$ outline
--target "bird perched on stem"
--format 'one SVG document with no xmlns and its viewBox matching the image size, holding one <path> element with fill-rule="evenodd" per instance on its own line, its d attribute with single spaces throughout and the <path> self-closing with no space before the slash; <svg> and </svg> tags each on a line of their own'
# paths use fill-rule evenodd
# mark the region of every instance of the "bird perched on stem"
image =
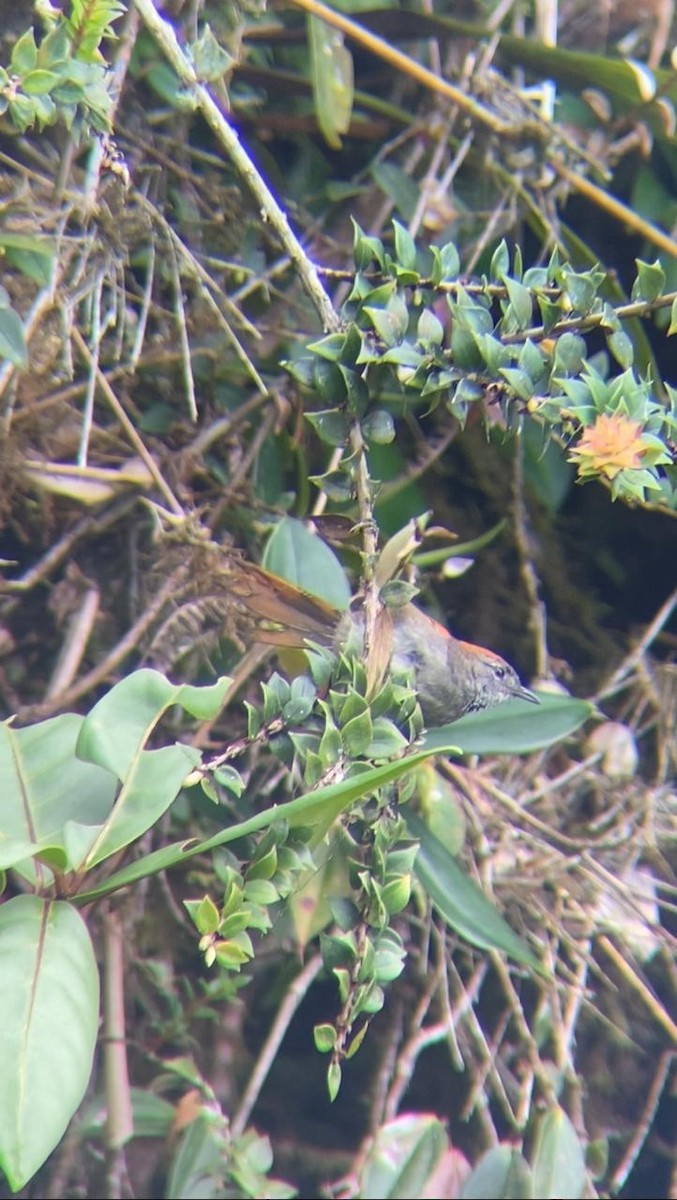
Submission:
<svg viewBox="0 0 677 1200">
<path fill-rule="evenodd" d="M 493 651 L 456 638 L 410 601 L 398 607 L 382 607 L 376 629 L 377 646 L 370 647 L 370 656 L 378 659 L 384 672 L 390 662 L 395 669 L 411 669 L 424 721 L 428 727 L 450 723 L 469 713 L 493 707 L 512 697 L 537 704 L 539 698 L 523 685 L 513 667 Z M 309 641 L 337 650 L 344 646 L 354 629 L 363 642 L 364 618 L 358 598 L 345 613 L 277 576 L 243 560 L 231 560 L 227 566 L 228 587 L 248 612 L 258 618 L 255 640 L 281 647 L 306 648 Z"/>
</svg>

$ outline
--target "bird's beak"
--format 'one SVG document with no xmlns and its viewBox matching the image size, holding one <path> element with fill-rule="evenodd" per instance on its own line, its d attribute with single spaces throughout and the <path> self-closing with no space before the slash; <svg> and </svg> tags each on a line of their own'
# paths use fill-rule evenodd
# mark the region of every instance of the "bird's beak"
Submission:
<svg viewBox="0 0 677 1200">
<path fill-rule="evenodd" d="M 521 685 L 511 694 L 516 698 L 536 704 L 540 704 L 540 698 L 535 693 Z"/>
</svg>

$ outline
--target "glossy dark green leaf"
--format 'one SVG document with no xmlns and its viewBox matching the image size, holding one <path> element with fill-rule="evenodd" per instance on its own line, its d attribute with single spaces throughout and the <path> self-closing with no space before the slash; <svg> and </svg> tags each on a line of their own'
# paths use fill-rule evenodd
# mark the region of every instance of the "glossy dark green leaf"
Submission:
<svg viewBox="0 0 677 1200">
<path fill-rule="evenodd" d="M 416 814 L 407 812 L 406 819 L 410 833 L 421 843 L 415 866 L 416 874 L 437 909 L 453 930 L 478 948 L 500 950 L 512 958 L 542 973 L 542 967 L 530 948 L 509 926 L 482 891 L 464 872 L 449 852 L 434 836 Z"/>
<path fill-rule="evenodd" d="M 400 779 L 434 753 L 454 753 L 454 745 L 452 739 L 442 737 L 433 749 L 424 749 L 387 763 L 363 770 L 340 781 L 311 791 L 288 802 L 270 807 L 242 822 L 238 822 L 203 842 L 187 839 L 152 853 L 117 872 L 100 885 L 77 897 L 79 904 L 111 892 L 185 860 L 199 853 L 203 853 L 269 827 L 273 823 L 286 819 L 291 827 L 315 828 L 320 834 L 327 830 L 338 815 L 356 801 Z"/>
<path fill-rule="evenodd" d="M 284 578 L 306 591 L 319 596 L 337 609 L 344 610 L 349 604 L 351 592 L 346 575 L 337 557 L 327 544 L 311 532 L 302 522 L 286 516 L 277 525 L 267 544 L 263 558 L 263 565 L 271 572 Z"/>
<path fill-rule="evenodd" d="M 459 1194 L 460 1200 L 532 1200 L 540 1195 L 535 1191 L 530 1167 L 518 1149 L 508 1145 L 499 1145 L 488 1151 L 481 1159 L 463 1185 Z"/>
<path fill-rule="evenodd" d="M 540 705 L 536 707 L 522 700 L 510 700 L 493 709 L 468 715 L 449 725 L 426 731 L 422 742 L 426 749 L 432 750 L 443 742 L 455 744 L 462 752 L 481 754 L 514 754 L 531 753 L 573 733 L 597 710 L 591 703 L 562 695 L 539 692 Z"/>
</svg>

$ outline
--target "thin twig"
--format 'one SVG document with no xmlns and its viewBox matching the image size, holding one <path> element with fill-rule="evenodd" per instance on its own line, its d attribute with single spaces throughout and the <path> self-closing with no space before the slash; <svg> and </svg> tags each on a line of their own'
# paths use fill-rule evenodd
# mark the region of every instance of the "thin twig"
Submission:
<svg viewBox="0 0 677 1200">
<path fill-rule="evenodd" d="M 398 70 L 459 106 L 468 115 L 497 134 L 508 134 L 512 132 L 512 126 L 498 117 L 491 109 L 483 107 L 471 96 L 424 66 L 414 59 L 399 51 L 392 45 L 349 18 L 316 0 L 292 0 L 296 6 L 336 28 Z"/>
<path fill-rule="evenodd" d="M 611 941 L 608 936 L 604 934 L 598 940 L 598 944 L 612 960 L 622 976 L 642 1000 L 657 1021 L 668 1034 L 677 1048 L 677 1025 L 671 1018 L 663 1006 L 644 982 L 637 974 Z"/>
<path fill-rule="evenodd" d="M 648 1136 L 675 1057 L 675 1051 L 665 1049 L 661 1054 L 647 1098 L 632 1136 L 624 1151 L 621 1161 L 616 1167 L 609 1183 L 609 1191 L 612 1195 L 619 1193 L 624 1186 L 631 1171 Z"/>
<path fill-rule="evenodd" d="M 184 86 L 191 91 L 197 106 L 237 171 L 250 190 L 261 210 L 263 218 L 269 222 L 279 238 L 315 307 L 326 332 L 337 332 L 340 328 L 340 321 L 322 284 L 316 269 L 291 229 L 287 217 L 241 144 L 237 134 L 224 115 L 208 87 L 200 83 L 193 67 L 182 50 L 171 25 L 160 17 L 151 0 L 134 0 L 136 7 Z"/>
<path fill-rule="evenodd" d="M 76 675 L 85 652 L 98 615 L 100 602 L 100 591 L 98 587 L 92 586 L 87 589 L 76 612 L 71 619 L 68 631 L 49 682 L 45 695 L 46 700 L 58 695 L 69 687 Z"/>
<path fill-rule="evenodd" d="M 677 589 L 676 587 L 663 603 L 654 617 L 633 649 L 598 692 L 594 698 L 598 702 L 616 692 L 625 679 L 638 665 L 649 647 L 670 618 L 677 605 Z"/>
<path fill-rule="evenodd" d="M 181 278 L 178 260 L 173 243 L 170 242 L 171 267 L 174 285 L 174 310 L 181 351 L 182 373 L 184 379 L 186 398 L 189 416 L 192 422 L 197 423 L 198 412 L 191 361 L 190 343 L 187 331 L 185 309 L 183 299 Z"/>
<path fill-rule="evenodd" d="M 276 1017 L 262 1048 L 237 1110 L 233 1116 L 231 1124 L 231 1135 L 234 1142 L 243 1133 L 266 1078 L 294 1015 L 313 982 L 322 968 L 322 959 L 319 954 L 311 958 L 290 986 L 281 1004 Z"/>
<path fill-rule="evenodd" d="M 70 706 L 109 677 L 132 651 L 136 649 L 142 638 L 175 593 L 177 586 L 176 572 L 167 578 L 141 616 L 99 664 L 64 691 L 40 703 L 28 706 L 20 710 L 18 715 L 22 721 L 33 721 L 40 720 Z"/>
<path fill-rule="evenodd" d="M 534 564 L 533 544 L 528 529 L 528 517 L 524 487 L 523 456 L 525 452 L 522 439 L 518 438 L 513 459 L 513 526 L 519 561 L 519 569 L 529 605 L 529 624 L 534 636 L 536 659 L 536 677 L 541 680 L 547 679 L 550 674 L 547 640 L 546 609 L 539 593 L 540 583 Z"/>
<path fill-rule="evenodd" d="M 181 517 L 185 515 L 182 507 L 174 495 L 158 466 L 114 392 L 102 371 L 96 367 L 96 379 L 102 392 L 132 444 L 147 467 L 152 477 L 174 515 Z M 73 340 L 88 364 L 92 364 L 92 353 L 75 325 L 72 330 Z"/>
<path fill-rule="evenodd" d="M 91 343 L 87 383 L 84 406 L 81 432 L 76 462 L 78 466 L 83 467 L 87 465 L 89 442 L 93 422 L 94 406 L 97 378 L 97 373 L 100 369 L 99 365 L 101 334 L 101 308 L 103 284 L 103 272 L 97 274 L 93 285 L 91 301 Z"/>
</svg>

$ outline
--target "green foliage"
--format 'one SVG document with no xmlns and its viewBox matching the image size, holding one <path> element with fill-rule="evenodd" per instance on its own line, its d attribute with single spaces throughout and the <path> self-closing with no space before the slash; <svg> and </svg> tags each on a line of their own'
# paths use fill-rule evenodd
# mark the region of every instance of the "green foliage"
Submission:
<svg viewBox="0 0 677 1200">
<path fill-rule="evenodd" d="M 73 0 L 71 15 L 68 19 L 52 10 L 48 17 L 49 30 L 37 45 L 34 29 L 30 28 L 15 42 L 7 69 L 0 65 L 0 116 L 6 113 L 16 130 L 23 132 L 35 126 L 41 129 L 61 119 L 70 129 L 77 115 L 81 118 L 86 131 L 110 132 L 111 101 L 107 85 L 106 65 L 98 48 L 104 37 L 114 37 L 111 24 L 125 12 L 125 6 L 113 0 Z"/>
<path fill-rule="evenodd" d="M 273 1200 L 287 1200 L 295 1195 L 294 1189 L 270 1176 L 272 1165 L 272 1153 L 269 1139 L 249 1130 L 236 1137 L 232 1133 L 217 1098 L 190 1058 L 182 1058 L 168 1064 L 177 1081 L 192 1086 L 195 1098 L 190 1121 L 180 1137 L 169 1166 L 165 1194 L 169 1199 L 199 1196 L 206 1200 L 218 1200 L 225 1195 L 235 1195 L 247 1200 L 265 1195 Z"/>
<path fill-rule="evenodd" d="M 201 936 L 199 945 L 208 967 L 214 964 L 237 973 L 245 963 L 254 957 L 254 948 L 249 929 L 264 934 L 272 927 L 270 908 L 289 896 L 298 883 L 299 876 L 313 866 L 312 857 L 303 837 L 291 835 L 289 827 L 284 821 L 271 826 L 255 847 L 250 861 L 239 870 L 234 866 L 217 867 L 217 874 L 224 886 L 223 899 L 219 909 L 207 895 L 200 901 L 183 901 Z"/>
<path fill-rule="evenodd" d="M 22 365 L 26 362 L 27 352 L 23 324 L 20 317 L 11 305 L 9 298 L 5 289 L 0 286 L 0 357 L 16 365 Z"/>
<path fill-rule="evenodd" d="M 15 595 L 3 596 L 3 621 L 31 631 L 25 661 L 11 652 L 0 683 L 9 708 L 45 702 L 35 656 L 37 593 L 54 594 L 46 662 L 62 629 L 57 593 L 63 556 L 115 526 L 112 489 L 79 520 L 81 495 L 67 472 L 120 474 L 124 534 L 84 556 L 103 602 L 87 657 L 106 666 L 104 642 L 115 631 L 143 662 L 144 645 L 125 639 L 122 588 L 128 582 L 134 617 L 153 589 L 152 574 L 124 562 L 113 588 L 109 554 L 130 540 L 150 557 L 148 518 L 180 539 L 193 514 L 252 554 L 274 522 L 263 564 L 344 610 L 352 595 L 343 563 L 377 584 L 387 608 L 410 601 L 417 586 L 397 576 L 411 564 L 461 573 L 454 559 L 513 527 L 523 575 L 536 571 L 573 478 L 602 482 L 613 498 L 675 512 L 677 393 L 659 376 L 644 329 L 677 331 L 676 259 L 647 226 L 634 282 L 619 261 L 603 266 L 557 212 L 564 186 L 589 217 L 582 184 L 601 179 L 619 128 L 655 135 L 632 191 L 631 207 L 671 232 L 674 134 L 664 124 L 675 80 L 627 61 L 563 51 L 491 30 L 496 63 L 464 75 L 461 103 L 436 111 L 418 76 L 393 78 L 393 59 L 351 54 L 338 31 L 319 20 L 279 9 L 274 24 L 257 0 L 185 8 L 165 22 L 161 5 L 139 5 L 114 76 L 124 82 L 116 131 L 103 46 L 127 6 L 104 0 L 76 0 L 63 12 L 37 0 L 45 36 L 28 29 L 0 71 L 0 123 L 9 137 L 8 225 L 0 234 L 8 291 L 0 290 L 2 419 L 12 486 L 2 496 L 22 558 Z M 468 1144 L 495 1145 L 466 1180 L 464 1195 L 591 1195 L 581 1139 L 554 1097 L 591 1082 L 570 1058 L 581 994 L 601 1007 L 603 968 L 584 976 L 596 930 L 595 874 L 611 889 L 606 853 L 642 861 L 636 794 L 612 796 L 571 735 L 595 710 L 568 696 L 542 694 L 538 710 L 512 703 L 425 733 L 407 673 L 371 680 L 359 640 L 339 654 L 312 645 L 305 661 L 266 671 L 260 703 L 219 711 L 227 688 L 178 688 L 156 672 L 137 672 L 112 689 L 88 714 L 0 728 L 0 871 L 9 897 L 0 908 L 0 955 L 7 986 L 0 1010 L 12 1061 L 0 1093 L 0 1161 L 13 1188 L 24 1185 L 65 1130 L 86 1087 L 96 1043 L 100 912 L 132 913 L 127 957 L 133 1030 L 101 1041 L 101 1059 L 131 1043 L 154 1090 L 130 1092 L 134 1136 L 166 1137 L 167 1196 L 290 1196 L 271 1175 L 272 1147 L 234 1110 L 213 1093 L 189 1054 L 209 1055 L 205 1027 L 239 1039 L 243 988 L 267 985 L 265 1018 L 283 987 L 282 1015 L 318 946 L 338 997 L 313 1030 L 331 1101 L 356 1078 L 384 1029 L 392 1039 L 369 1120 L 374 1137 L 356 1152 L 360 1196 L 433 1194 L 434 1170 L 462 1157 L 433 1115 L 394 1119 L 421 1047 L 448 1038 L 450 1090 L 468 1092 Z M 437 549 L 421 548 L 426 510 L 439 502 L 431 464 L 444 481 L 482 422 L 493 445 L 474 454 L 472 507 L 483 492 L 487 533 L 451 550 L 448 531 L 436 529 Z M 487 30 L 393 6 L 363 18 L 390 41 L 441 37 L 449 80 L 457 47 L 486 44 Z M 197 668 L 229 671 L 240 648 L 220 580 L 210 589 L 192 572 L 196 616 L 188 640 L 215 616 L 223 642 Z M 321 246 L 322 282 L 346 288 L 340 323 L 316 302 L 325 336 L 299 287 L 304 245 Z M 115 133 L 138 188 L 90 177 L 80 146 Z M 116 1153 L 102 1115 L 115 1116 L 110 1094 L 92 1095 L 70 1126 L 64 1162 L 80 1139 Z M 554 117 L 543 119 L 501 73 L 510 62 L 561 85 Z M 303 242 L 293 252 L 265 203 L 242 198 L 262 163 Z M 609 124 L 584 111 L 592 146 L 576 127 L 594 79 L 611 103 Z M 140 456 L 148 434 L 153 476 L 126 474 L 127 437 Z M 547 509 L 548 528 L 533 526 L 520 489 L 518 473 Z M 325 519 L 341 558 L 288 512 Z M 511 756 L 488 765 L 432 764 L 453 753 Z M 513 480 L 491 478 L 493 462 L 514 438 Z M 61 494 L 36 501 L 32 481 L 54 468 Z M 354 273 L 343 238 L 350 205 L 371 228 L 354 227 Z M 525 265 L 517 239 L 521 225 L 540 246 L 537 266 Z M 591 787 L 602 808 L 589 831 L 577 797 Z M 378 559 L 369 545 L 375 509 L 382 530 L 395 534 Z M 246 168 L 217 132 L 219 112 L 245 151 Z M 172 742 L 182 714 L 204 723 L 191 737 Z M 33 290 L 50 290 L 49 324 L 42 321 Z M 258 1086 L 272 1053 L 267 1042 L 249 1082 Z M 184 420 L 182 387 L 189 391 L 200 428 Z M 645 811 L 661 814 L 662 779 Z M 552 630 L 565 623 L 548 596 Z M 544 629 L 532 641 L 547 662 Z M 148 163 L 161 186 L 145 189 Z M 282 359 L 299 387 L 279 378 Z M 59 444 L 69 462 L 49 462 Z"/>
<path fill-rule="evenodd" d="M 401 973 L 407 952 L 392 920 L 408 906 L 418 845 L 409 837 L 403 818 L 390 812 L 390 788 L 435 751 L 414 751 L 401 758 L 407 742 L 387 713 L 409 711 L 415 701 L 408 688 L 390 683 L 368 704 L 362 664 L 347 658 L 333 664 L 334 676 L 325 700 L 316 703 L 316 688 L 303 676 L 289 683 L 275 675 L 264 688 L 263 710 L 255 724 L 258 732 L 307 722 L 316 711 L 317 732 L 291 740 L 306 775 L 333 773 L 340 764 L 346 777 L 231 826 L 206 842 L 163 847 L 91 889 L 88 876 L 155 825 L 186 783 L 223 770 L 224 764 L 200 765 L 200 753 L 178 743 L 148 750 L 147 741 L 163 715 L 176 704 L 200 720 L 215 715 L 229 681 L 205 688 L 172 684 L 156 671 L 141 670 L 125 678 L 95 705 L 87 717 L 64 715 L 21 729 L 1 725 L 0 770 L 5 781 L 0 840 L 2 867 L 14 869 L 36 893 L 8 901 L 1 909 L 0 950 L 7 979 L 17 972 L 33 980 L 30 987 L 10 986 L 3 992 L 0 1019 L 13 1036 L 15 1068 L 29 1079 L 25 1107 L 16 1108 L 16 1085 L 9 1073 L 0 1100 L 0 1161 L 13 1187 L 23 1186 L 59 1139 L 82 1096 L 90 1072 L 98 1015 L 98 982 L 89 935 L 68 899 L 87 902 L 228 842 L 249 838 L 244 856 L 216 866 L 223 892 L 219 905 L 208 895 L 185 903 L 196 926 L 207 965 L 238 973 L 256 952 L 251 934 L 264 935 L 271 927 L 270 909 L 291 895 L 303 874 L 313 867 L 311 840 L 324 832 L 342 811 L 355 810 L 350 832 L 352 899 L 337 915 L 341 934 L 323 936 L 323 954 L 338 983 L 343 1015 L 315 1035 L 319 1048 L 332 1050 L 329 1090 L 338 1089 L 341 1059 L 356 1053 L 371 1018 L 383 1005 L 383 989 Z M 472 903 L 484 905 L 500 933 L 495 939 L 488 924 L 481 945 L 496 945 L 527 960 L 527 953 L 479 892 Z M 55 1063 L 45 1047 L 58 1038 L 64 1048 L 56 1109 L 47 1098 L 56 1094 L 43 1077 L 43 1065 Z M 241 779 L 228 777 L 228 791 L 241 792 Z M 208 1121 L 201 1135 L 196 1127 L 189 1137 L 215 1135 Z M 316 670 L 325 671 L 322 655 L 314 655 Z M 460 921 L 459 932 L 469 932 L 467 921 Z"/>
<path fill-rule="evenodd" d="M 99 987 L 95 955 L 86 926 L 67 898 L 76 894 L 88 872 L 144 834 L 171 804 L 198 755 L 188 747 L 170 746 L 151 751 L 144 744 L 168 706 L 178 703 L 194 714 L 215 714 L 226 684 L 207 689 L 175 687 L 155 672 L 142 671 L 124 680 L 96 705 L 87 718 L 65 715 L 18 730 L 7 722 L 0 727 L 0 773 L 4 781 L 0 839 L 4 866 L 11 866 L 36 892 L 16 897 L 0 906 L 0 957 L 7 986 L 0 997 L 0 1021 L 11 1046 L 12 1070 L 4 1070 L 0 1099 L 0 1162 L 13 1189 L 23 1187 L 61 1138 L 84 1093 L 90 1074 L 99 1020 Z"/>
<path fill-rule="evenodd" d="M 99 982 L 94 951 L 84 922 L 70 904 L 33 895 L 16 896 L 0 906 L 0 965 L 3 981 L 0 1014 L 6 1051 L 0 1083 L 0 1163 L 13 1191 L 23 1187 L 62 1137 L 87 1087 L 97 1036 L 99 1013 Z"/>
<path fill-rule="evenodd" d="M 499 1200 L 506 1197 L 510 1200 L 578 1200 L 587 1193 L 588 1182 L 583 1147 L 570 1119 L 558 1104 L 554 1104 L 535 1121 L 535 1139 L 529 1162 L 518 1149 L 505 1145 L 499 1145 L 486 1153 L 466 1180 L 460 1193 L 462 1200 Z"/>
<path fill-rule="evenodd" d="M 331 406 L 308 416 L 321 437 L 333 445 L 345 440 L 346 421 L 358 419 L 366 442 L 388 442 L 395 436 L 394 413 L 381 403 L 384 389 L 401 398 L 397 408 L 444 405 L 463 425 L 479 409 L 495 425 L 497 410 L 507 430 L 518 430 L 528 417 L 541 428 L 545 447 L 552 441 L 566 448 L 581 481 L 596 479 L 609 485 L 612 498 L 677 508 L 677 484 L 673 448 L 677 430 L 677 411 L 670 385 L 634 369 L 633 339 L 621 328 L 627 306 L 614 307 L 605 299 L 606 273 L 598 267 L 577 272 L 554 251 L 547 266 L 523 270 L 517 254 L 510 273 L 510 254 L 504 241 L 494 251 L 488 276 L 472 283 L 458 279 L 459 256 L 454 245 L 420 250 L 396 220 L 391 248 L 355 226 L 355 279 L 344 309 L 344 331 L 309 344 L 309 349 L 323 365 L 321 372 L 293 364 L 297 379 L 309 381 L 320 402 Z M 659 263 L 638 262 L 628 317 L 674 303 L 674 296 L 664 294 L 665 275 Z M 324 475 L 317 482 L 338 499 L 352 495 L 354 462 L 346 457 L 330 482 Z M 609 354 L 589 359 L 585 334 L 594 329 L 605 332 Z M 611 371 L 614 360 L 624 368 L 619 375 Z"/>
<path fill-rule="evenodd" d="M 394 1200 L 402 1195 L 417 1196 L 425 1194 L 426 1185 L 447 1148 L 447 1140 L 443 1125 L 437 1119 L 426 1114 L 407 1114 L 385 1124 L 379 1129 L 366 1157 L 360 1175 L 360 1197 L 364 1200 Z"/>
<path fill-rule="evenodd" d="M 126 12 L 126 6 L 118 0 L 71 0 L 71 15 L 65 24 L 70 39 L 73 56 L 85 62 L 103 61 L 99 49 L 101 41 L 105 38 L 111 39 L 115 37 L 111 24 Z"/>
</svg>

